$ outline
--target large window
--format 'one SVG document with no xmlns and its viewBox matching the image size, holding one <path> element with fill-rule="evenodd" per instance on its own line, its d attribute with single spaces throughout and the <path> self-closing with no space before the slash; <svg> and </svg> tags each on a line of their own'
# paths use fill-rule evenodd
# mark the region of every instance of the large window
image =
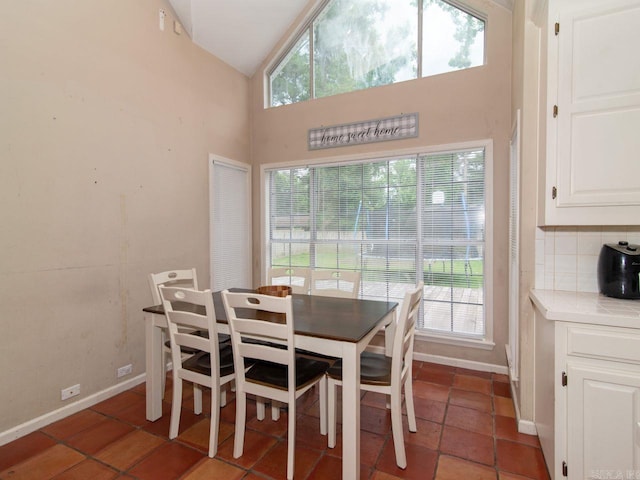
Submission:
<svg viewBox="0 0 640 480">
<path fill-rule="evenodd" d="M 303 29 L 268 74 L 269 84 L 269 106 L 276 106 L 404 81 L 476 66 L 484 65 L 484 36 L 485 22 L 480 15 L 462 7 L 454 0 L 328 0 L 322 3 L 317 13 Z"/>
<path fill-rule="evenodd" d="M 485 310 L 486 197 L 485 178 L 487 174 L 485 148 L 479 147 L 450 152 L 420 154 L 339 164 L 267 170 L 268 266 L 295 266 L 357 270 L 362 274 L 360 298 L 400 300 L 406 291 L 422 279 L 425 284 L 423 312 L 418 327 L 421 331 L 440 335 L 461 336 L 482 340 L 487 337 Z"/>
</svg>

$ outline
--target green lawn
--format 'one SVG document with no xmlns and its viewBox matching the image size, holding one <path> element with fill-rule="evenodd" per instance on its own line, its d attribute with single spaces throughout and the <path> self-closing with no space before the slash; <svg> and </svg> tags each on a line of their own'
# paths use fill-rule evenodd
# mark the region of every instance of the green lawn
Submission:
<svg viewBox="0 0 640 480">
<path fill-rule="evenodd" d="M 362 280 L 375 281 L 385 281 L 403 283 L 413 283 L 415 279 L 415 262 L 410 260 L 394 259 L 387 265 L 385 258 L 371 257 L 361 258 L 355 255 L 347 255 L 341 256 L 339 266 L 335 254 L 331 253 L 316 254 L 316 268 L 362 269 Z M 448 260 L 425 260 L 423 266 L 424 271 L 423 276 L 425 285 L 448 286 L 467 288 L 481 288 L 483 284 L 483 262 L 479 260 L 469 260 L 457 259 L 452 261 Z M 305 267 L 310 267 L 310 257 L 308 253 L 291 256 L 291 265 Z M 273 266 L 289 266 L 289 257 L 273 259 Z"/>
</svg>

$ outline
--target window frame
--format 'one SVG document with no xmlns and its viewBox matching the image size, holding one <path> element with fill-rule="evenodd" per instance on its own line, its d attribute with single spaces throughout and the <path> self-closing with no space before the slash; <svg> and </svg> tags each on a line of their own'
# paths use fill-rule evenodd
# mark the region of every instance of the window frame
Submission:
<svg viewBox="0 0 640 480">
<path fill-rule="evenodd" d="M 272 88 L 271 75 L 279 69 L 281 64 L 290 54 L 303 36 L 308 36 L 310 65 L 309 66 L 309 100 L 316 100 L 314 76 L 314 61 L 313 57 L 314 45 L 313 25 L 316 20 L 328 6 L 332 0 L 317 0 L 315 5 L 309 9 L 301 24 L 285 42 L 279 51 L 263 71 L 264 99 L 264 108 L 274 108 L 294 104 L 272 105 Z M 487 63 L 487 32 L 489 21 L 488 15 L 460 0 L 440 0 L 467 14 L 476 18 L 484 23 L 483 38 L 483 64 L 462 69 L 485 67 Z M 417 21 L 416 55 L 417 53 L 416 77 L 405 81 L 416 80 L 424 78 L 422 56 L 423 44 L 423 0 L 418 0 L 416 9 Z M 452 70 L 436 74 L 454 73 L 461 70 Z M 395 84 L 395 82 L 387 85 Z"/>
<path fill-rule="evenodd" d="M 483 338 L 469 337 L 459 334 L 454 335 L 421 330 L 416 332 L 416 336 L 423 340 L 437 343 L 491 350 L 495 347 L 494 339 L 493 296 L 493 219 L 494 215 L 493 200 L 493 139 L 477 140 L 451 144 L 372 152 L 367 154 L 360 154 L 264 164 L 260 165 L 260 230 L 261 282 L 265 282 L 269 256 L 269 211 L 270 207 L 269 184 L 269 170 L 339 165 L 356 162 L 380 160 L 387 158 L 408 155 L 424 155 L 441 154 L 477 148 L 483 148 L 485 152 L 484 162 L 485 188 L 485 241 L 484 264 L 484 308 L 485 334 Z"/>
</svg>

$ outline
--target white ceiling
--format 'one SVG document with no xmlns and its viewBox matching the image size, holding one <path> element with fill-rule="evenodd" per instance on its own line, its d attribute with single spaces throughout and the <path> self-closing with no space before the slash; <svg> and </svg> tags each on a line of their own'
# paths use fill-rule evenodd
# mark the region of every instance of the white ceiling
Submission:
<svg viewBox="0 0 640 480">
<path fill-rule="evenodd" d="M 168 0 L 192 41 L 250 78 L 303 9 L 309 0 Z"/>
</svg>

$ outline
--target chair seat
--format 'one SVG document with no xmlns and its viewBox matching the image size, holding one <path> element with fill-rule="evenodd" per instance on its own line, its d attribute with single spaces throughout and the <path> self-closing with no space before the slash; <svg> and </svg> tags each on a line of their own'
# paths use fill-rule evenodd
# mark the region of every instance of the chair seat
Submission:
<svg viewBox="0 0 640 480">
<path fill-rule="evenodd" d="M 200 352 L 183 362 L 183 368 L 207 375 L 211 375 L 211 367 L 210 356 L 208 352 Z M 232 348 L 230 344 L 219 344 L 220 370 L 220 377 L 234 373 L 233 353 Z"/>
<path fill-rule="evenodd" d="M 263 361 L 257 361 L 245 374 L 247 381 L 272 386 L 284 390 L 288 389 L 287 366 L 279 364 Z M 301 387 L 315 380 L 326 372 L 330 365 L 328 362 L 302 357 L 296 357 L 296 389 Z"/>
<path fill-rule="evenodd" d="M 361 367 L 361 383 L 373 385 L 391 385 L 391 358 L 381 354 L 365 351 L 360 355 Z M 327 374 L 332 378 L 338 380 L 342 380 L 342 360 L 339 359 L 328 369 Z"/>
</svg>

